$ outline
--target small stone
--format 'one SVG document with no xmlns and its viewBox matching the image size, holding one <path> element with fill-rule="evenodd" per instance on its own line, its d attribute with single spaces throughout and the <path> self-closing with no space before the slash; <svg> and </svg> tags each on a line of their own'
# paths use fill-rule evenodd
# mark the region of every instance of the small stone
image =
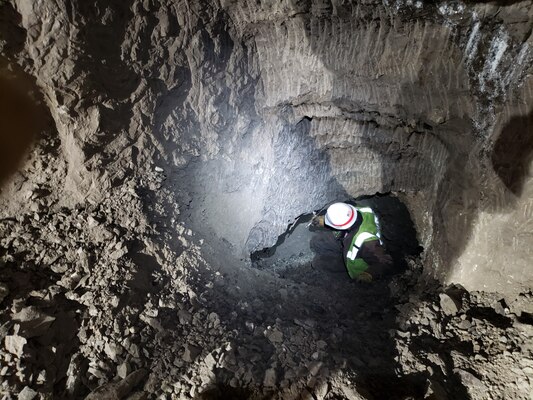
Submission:
<svg viewBox="0 0 533 400">
<path fill-rule="evenodd" d="M 326 381 L 319 381 L 315 386 L 314 390 L 314 394 L 317 400 L 323 400 L 326 396 L 328 393 L 328 385 Z"/>
<path fill-rule="evenodd" d="M 128 349 L 128 350 L 131 355 L 136 358 L 139 358 L 140 356 L 139 348 L 137 344 L 133 343 L 133 345 L 132 343 Z"/>
<path fill-rule="evenodd" d="M 165 382 L 161 385 L 161 389 L 166 393 L 172 393 L 174 389 L 173 386 Z M 166 395 L 164 398 L 165 399 L 167 399 Z"/>
<path fill-rule="evenodd" d="M 296 376 L 296 371 L 292 369 L 286 369 L 284 375 L 284 380 L 287 381 L 291 380 L 292 379 Z"/>
<path fill-rule="evenodd" d="M 398 336 L 402 338 L 406 338 L 410 337 L 410 333 L 408 332 L 403 331 L 399 330 L 397 331 L 396 331 Z"/>
<path fill-rule="evenodd" d="M 20 357 L 23 355 L 23 351 L 24 347 L 27 343 L 27 340 L 23 337 L 16 335 L 9 335 L 5 337 L 5 348 L 8 352 L 17 356 Z"/>
<path fill-rule="evenodd" d="M 184 347 L 184 352 L 182 356 L 182 359 L 187 362 L 193 362 L 198 356 L 201 352 L 201 350 L 195 346 L 188 344 L 187 343 Z"/>
<path fill-rule="evenodd" d="M 469 329 L 472 325 L 472 323 L 471 322 L 467 320 L 463 320 L 457 325 L 457 329 L 458 328 L 462 330 L 466 330 Z"/>
<path fill-rule="evenodd" d="M 327 347 L 327 343 L 323 340 L 318 340 L 316 344 L 318 349 L 321 350 L 325 349 Z"/>
<path fill-rule="evenodd" d="M 162 172 L 164 171 L 163 168 L 156 166 L 155 169 L 156 172 Z"/>
<path fill-rule="evenodd" d="M 179 312 L 178 310 L 178 318 L 181 325 L 185 325 L 189 324 L 192 320 L 192 316 L 188 311 L 184 310 L 180 310 Z"/>
<path fill-rule="evenodd" d="M 308 368 L 310 375 L 315 376 L 318 374 L 323 365 L 323 363 L 319 361 L 314 361 L 310 363 L 309 362 Z"/>
<path fill-rule="evenodd" d="M 121 355 L 123 351 L 122 347 L 114 343 L 106 343 L 104 347 L 104 351 L 109 358 L 114 361 L 117 361 L 117 356 Z"/>
<path fill-rule="evenodd" d="M 274 329 L 267 329 L 264 334 L 271 343 L 281 343 L 283 340 L 283 333 L 276 328 L 272 328 Z"/>
<path fill-rule="evenodd" d="M 216 328 L 217 327 L 220 325 L 220 320 L 218 314 L 217 314 L 214 312 L 213 312 L 208 315 L 208 319 L 210 322 L 212 327 Z"/>
<path fill-rule="evenodd" d="M 441 293 L 440 295 L 439 293 L 440 300 L 440 304 L 441 308 L 445 315 L 450 316 L 457 314 L 458 310 L 459 310 L 457 305 L 453 299 L 445 293 Z"/>
<path fill-rule="evenodd" d="M 493 308 L 495 312 L 499 314 L 504 316 L 506 315 L 505 310 L 505 309 L 500 301 L 498 301 L 494 303 Z"/>
<path fill-rule="evenodd" d="M 88 216 L 87 221 L 87 223 L 89 227 L 93 227 L 98 225 L 98 221 L 93 218 L 92 216 Z"/>
<path fill-rule="evenodd" d="M 204 361 L 205 361 L 206 365 L 207 366 L 209 370 L 213 370 L 216 365 L 216 361 L 212 354 L 211 353 L 207 355 Z"/>
<path fill-rule="evenodd" d="M 430 380 L 427 389 L 426 393 L 424 397 L 425 400 L 448 400 L 448 397 L 445 390 L 444 389 L 438 382 Z"/>
<path fill-rule="evenodd" d="M 517 387 L 521 393 L 528 393 L 530 390 L 530 386 L 531 386 L 526 378 L 519 378 L 516 383 Z"/>
<path fill-rule="evenodd" d="M 276 373 L 275 369 L 271 368 L 267 370 L 266 370 L 263 383 L 265 387 L 275 387 L 276 385 Z"/>
<path fill-rule="evenodd" d="M 20 400 L 33 400 L 38 394 L 37 392 L 27 386 L 26 385 L 18 395 L 17 399 Z"/>
<path fill-rule="evenodd" d="M 159 332 L 163 332 L 164 328 L 160 322 L 155 318 L 142 314 L 140 317 L 141 320 Z"/>
<path fill-rule="evenodd" d="M 117 374 L 120 378 L 124 379 L 131 371 L 131 368 L 128 362 L 124 362 L 117 367 Z"/>
<path fill-rule="evenodd" d="M 41 385 L 45 383 L 47 380 L 47 373 L 44 369 L 40 371 L 37 377 L 37 383 Z"/>
<path fill-rule="evenodd" d="M 475 353 L 479 353 L 480 349 L 481 351 L 481 347 L 478 343 L 474 343 L 473 346 L 473 352 Z"/>
<path fill-rule="evenodd" d="M 464 370 L 460 369 L 454 369 L 454 371 L 460 378 L 461 382 L 468 392 L 472 399 L 485 398 L 484 396 L 487 392 L 487 388 L 483 382 L 472 374 Z"/>
<path fill-rule="evenodd" d="M 253 322 L 248 321 L 244 323 L 246 324 L 245 325 L 247 329 L 249 332 L 253 332 L 255 328 L 255 326 Z"/>
<path fill-rule="evenodd" d="M 84 399 L 86 400 L 118 399 L 127 397 L 128 394 L 145 379 L 148 374 L 147 370 L 141 369 L 133 372 L 120 382 L 110 382 L 98 387 Z M 87 371 L 94 375 L 95 370 L 91 367 Z"/>
<path fill-rule="evenodd" d="M 315 321 L 314 321 L 310 319 L 302 320 L 298 319 L 294 319 L 294 322 L 295 324 L 305 328 L 314 328 L 315 324 L 316 325 Z"/>
<path fill-rule="evenodd" d="M 8 296 L 9 294 L 9 287 L 4 283 L 0 283 L 0 304 L 4 299 L 4 298 Z"/>
<path fill-rule="evenodd" d="M 88 373 L 99 379 L 101 379 L 105 378 L 105 374 L 99 369 L 95 367 L 89 367 L 88 369 Z"/>
</svg>

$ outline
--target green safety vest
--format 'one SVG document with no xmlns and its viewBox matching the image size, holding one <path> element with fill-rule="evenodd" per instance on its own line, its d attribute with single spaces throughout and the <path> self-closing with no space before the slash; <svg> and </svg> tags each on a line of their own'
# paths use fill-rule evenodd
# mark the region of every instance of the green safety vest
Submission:
<svg viewBox="0 0 533 400">
<path fill-rule="evenodd" d="M 354 236 L 346 254 L 346 265 L 349 276 L 353 279 L 369 268 L 368 264 L 360 257 L 357 257 L 361 246 L 366 242 L 380 240 L 379 221 L 371 208 L 367 207 L 355 207 L 357 211 L 359 211 L 363 218 L 362 222 L 357 232 Z"/>
</svg>

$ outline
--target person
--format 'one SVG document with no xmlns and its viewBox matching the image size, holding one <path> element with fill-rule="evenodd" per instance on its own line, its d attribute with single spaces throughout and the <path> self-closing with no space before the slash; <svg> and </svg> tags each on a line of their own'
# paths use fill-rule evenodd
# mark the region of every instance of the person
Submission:
<svg viewBox="0 0 533 400">
<path fill-rule="evenodd" d="M 379 220 L 374 211 L 369 207 L 365 207 L 339 202 L 329 206 L 325 215 L 318 215 L 313 218 L 312 225 L 319 227 L 327 227 L 333 230 L 336 237 L 341 243 L 345 267 L 351 279 L 363 282 L 370 282 L 392 273 L 394 269 L 392 257 L 386 252 L 382 244 Z"/>
</svg>

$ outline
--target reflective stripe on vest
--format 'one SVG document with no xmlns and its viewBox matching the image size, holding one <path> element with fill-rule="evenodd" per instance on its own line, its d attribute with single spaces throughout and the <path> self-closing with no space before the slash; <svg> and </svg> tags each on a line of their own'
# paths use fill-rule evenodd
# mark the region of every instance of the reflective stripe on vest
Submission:
<svg viewBox="0 0 533 400">
<path fill-rule="evenodd" d="M 358 248 L 360 248 L 364 241 L 371 238 L 375 237 L 377 236 L 369 232 L 361 232 L 357 237 L 354 243 Z"/>
<path fill-rule="evenodd" d="M 359 249 L 357 247 L 353 247 L 349 252 L 348 250 L 347 257 L 349 259 L 354 260 L 357 256 Z"/>
<path fill-rule="evenodd" d="M 347 258 L 354 260 L 357 256 L 358 252 L 364 241 L 371 238 L 376 237 L 379 239 L 379 235 L 374 235 L 368 232 L 362 232 L 357 236 L 355 240 L 354 245 L 351 250 L 347 252 Z"/>
<path fill-rule="evenodd" d="M 350 250 L 346 254 L 347 259 L 354 261 L 359 253 L 359 249 L 366 240 L 374 238 L 375 239 L 380 240 L 379 224 L 376 216 L 373 211 L 370 207 L 365 207 L 361 208 L 355 207 L 361 214 L 363 218 L 362 224 L 359 231 L 353 238 Z M 361 231 L 361 229 L 369 229 L 373 232 L 364 231 L 366 230 Z M 371 213 L 371 217 L 367 215 Z M 366 214 L 368 217 L 365 217 Z"/>
</svg>

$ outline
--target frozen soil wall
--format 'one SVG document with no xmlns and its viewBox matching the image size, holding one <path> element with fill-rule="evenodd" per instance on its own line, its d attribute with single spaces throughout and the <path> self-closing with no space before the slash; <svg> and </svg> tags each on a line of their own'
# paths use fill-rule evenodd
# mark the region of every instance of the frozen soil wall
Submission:
<svg viewBox="0 0 533 400">
<path fill-rule="evenodd" d="M 533 364 L 530 352 L 532 213 L 533 94 L 532 1 L 495 2 L 423 1 L 155 1 L 9 1 L 0 1 L 0 78 L 3 116 L 0 221 L 2 317 L 2 390 L 12 395 L 24 390 L 23 396 L 80 397 L 108 382 L 92 396 L 126 396 L 136 385 L 140 396 L 196 397 L 365 398 L 527 398 Z M 250 253 L 272 246 L 294 220 L 335 200 L 379 193 L 395 195 L 407 206 L 423 250 L 420 258 L 407 260 L 408 271 L 389 285 L 383 281 L 370 288 L 356 287 L 342 278 L 302 265 L 286 276 L 250 269 Z M 462 284 L 467 290 L 438 285 Z"/>
</svg>

